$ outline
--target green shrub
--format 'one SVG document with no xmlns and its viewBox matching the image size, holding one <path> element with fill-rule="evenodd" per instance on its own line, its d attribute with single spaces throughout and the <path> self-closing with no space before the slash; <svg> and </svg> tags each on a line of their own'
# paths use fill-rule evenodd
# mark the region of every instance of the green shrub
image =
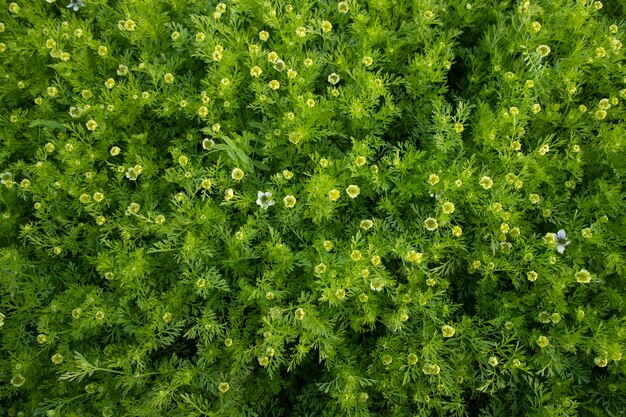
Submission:
<svg viewBox="0 0 626 417">
<path fill-rule="evenodd" d="M 618 0 L 460 1 L 456 0 L 280 1 L 236 0 L 218 4 L 205 0 L 80 1 L 24 0 L 17 3 L 0 2 L 0 138 L 0 314 L 0 415 L 15 416 L 619 416 L 626 410 L 626 297 L 626 153 L 626 71 L 624 55 L 626 4 Z"/>
</svg>

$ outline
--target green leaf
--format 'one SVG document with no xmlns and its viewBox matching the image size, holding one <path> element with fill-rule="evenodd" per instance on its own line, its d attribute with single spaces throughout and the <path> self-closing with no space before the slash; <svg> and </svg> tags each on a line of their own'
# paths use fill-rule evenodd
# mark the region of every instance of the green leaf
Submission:
<svg viewBox="0 0 626 417">
<path fill-rule="evenodd" d="M 68 130 L 66 126 L 58 122 L 52 120 L 40 119 L 36 119 L 38 120 L 33 120 L 29 125 L 29 127 L 37 127 L 42 126 L 47 127 L 51 129 L 59 129 L 64 131 Z"/>
</svg>

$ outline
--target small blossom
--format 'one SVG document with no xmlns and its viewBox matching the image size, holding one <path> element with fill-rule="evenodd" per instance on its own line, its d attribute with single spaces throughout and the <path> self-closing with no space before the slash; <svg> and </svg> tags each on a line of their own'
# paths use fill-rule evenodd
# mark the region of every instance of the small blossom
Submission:
<svg viewBox="0 0 626 417">
<path fill-rule="evenodd" d="M 444 337 L 448 338 L 453 336 L 455 334 L 455 330 L 452 326 L 446 325 L 445 324 L 442 328 L 442 332 L 443 336 Z"/>
<path fill-rule="evenodd" d="M 218 390 L 222 393 L 226 393 L 230 388 L 230 385 L 226 382 L 221 382 L 218 386 Z"/>
<path fill-rule="evenodd" d="M 411 250 L 407 252 L 406 259 L 410 262 L 419 263 L 421 262 L 423 258 L 423 254 L 412 250 Z"/>
<path fill-rule="evenodd" d="M 539 32 L 540 31 L 542 26 L 539 22 L 535 21 L 536 22 L 533 22 L 531 26 L 533 31 L 535 32 Z"/>
<path fill-rule="evenodd" d="M 331 22 L 325 20 L 324 22 L 323 20 L 321 27 L 323 31 L 324 32 L 326 33 L 332 30 L 332 26 Z"/>
<path fill-rule="evenodd" d="M 374 280 L 370 282 L 370 289 L 372 289 L 374 291 L 379 292 L 383 290 L 384 286 L 382 280 L 378 278 L 375 278 Z"/>
<path fill-rule="evenodd" d="M 94 201 L 99 202 L 103 201 L 104 199 L 104 194 L 101 192 L 95 192 L 93 196 Z"/>
<path fill-rule="evenodd" d="M 19 374 L 13 376 L 10 382 L 13 386 L 18 387 L 22 386 L 25 383 L 26 379 L 23 375 Z"/>
<path fill-rule="evenodd" d="M 361 221 L 360 226 L 361 228 L 365 230 L 369 230 L 373 225 L 373 221 L 368 219 L 366 220 Z"/>
<path fill-rule="evenodd" d="M 455 207 L 453 203 L 451 202 L 447 202 L 443 204 L 442 209 L 445 214 L 451 214 L 455 211 Z"/>
<path fill-rule="evenodd" d="M 539 336 L 537 340 L 538 345 L 542 348 L 546 347 L 549 343 L 549 342 L 548 338 L 542 335 L 543 336 Z"/>
<path fill-rule="evenodd" d="M 336 85 L 340 80 L 340 76 L 335 73 L 331 73 L 328 77 L 328 82 L 333 85 Z"/>
<path fill-rule="evenodd" d="M 457 225 L 452 227 L 452 232 L 453 236 L 458 237 L 460 237 L 462 234 L 462 228 L 459 226 Z"/>
<path fill-rule="evenodd" d="M 225 194 L 224 199 L 227 201 L 231 200 L 234 196 L 234 192 L 232 188 L 230 188 L 225 190 Z"/>
<path fill-rule="evenodd" d="M 60 364 L 63 362 L 64 358 L 60 353 L 57 353 L 51 357 L 52 361 L 55 364 Z"/>
<path fill-rule="evenodd" d="M 362 63 L 367 67 L 368 67 L 373 64 L 373 58 L 369 56 L 365 56 L 362 60 Z"/>
<path fill-rule="evenodd" d="M 360 251 L 358 250 L 353 250 L 350 256 L 352 260 L 357 261 L 358 261 L 362 259 L 362 255 Z"/>
<path fill-rule="evenodd" d="M 533 271 L 529 271 L 527 274 L 527 279 L 532 282 L 536 281 L 538 277 L 538 276 L 537 272 Z"/>
<path fill-rule="evenodd" d="M 257 198 L 258 196 L 256 203 L 264 209 L 266 210 L 269 206 L 273 206 L 275 204 L 274 200 L 271 199 L 272 195 L 272 193 L 268 191 L 266 192 L 258 191 Z"/>
<path fill-rule="evenodd" d="M 305 317 L 305 312 L 303 308 L 300 307 L 296 309 L 294 314 L 295 314 L 296 319 L 301 320 Z"/>
<path fill-rule="evenodd" d="M 244 171 L 239 168 L 234 168 L 231 173 L 231 177 L 236 181 L 240 181 L 244 176 Z"/>
<path fill-rule="evenodd" d="M 100 56 L 104 56 L 107 55 L 108 51 L 108 48 L 106 46 L 102 45 L 100 46 L 99 46 L 97 51 Z"/>
<path fill-rule="evenodd" d="M 531 106 L 531 111 L 535 114 L 540 113 L 542 109 L 540 104 L 539 104 L 536 103 Z"/>
<path fill-rule="evenodd" d="M 591 282 L 591 274 L 585 269 L 581 269 L 580 271 L 575 274 L 576 279 L 578 283 L 586 283 L 584 284 Z"/>
<path fill-rule="evenodd" d="M 376 266 L 380 265 L 381 261 L 381 257 L 378 255 L 374 255 L 370 260 L 373 265 Z"/>
<path fill-rule="evenodd" d="M 89 203 L 91 200 L 91 196 L 88 194 L 82 194 L 79 198 L 80 202 L 84 204 Z"/>
<path fill-rule="evenodd" d="M 166 75 L 165 73 L 164 79 L 166 83 L 171 84 L 174 82 L 174 78 L 173 74 L 169 73 L 167 73 Z"/>
<path fill-rule="evenodd" d="M 204 41 L 206 38 L 206 34 L 202 32 L 200 32 L 195 35 L 195 37 L 196 41 L 200 43 L 204 42 Z"/>
<path fill-rule="evenodd" d="M 90 121 L 86 122 L 86 126 L 88 130 L 92 131 L 96 130 L 97 126 L 98 126 L 95 120 L 88 120 Z"/>
<path fill-rule="evenodd" d="M 491 356 L 488 361 L 489 364 L 494 367 L 498 365 L 499 362 L 498 361 L 497 357 L 493 356 Z"/>
<path fill-rule="evenodd" d="M 276 52 L 272 51 L 269 53 L 268 54 L 268 61 L 272 63 L 275 63 L 279 58 L 278 54 Z"/>
<path fill-rule="evenodd" d="M 301 26 L 297 28 L 295 32 L 298 37 L 302 38 L 306 36 L 306 28 L 305 28 Z"/>
<path fill-rule="evenodd" d="M 198 110 L 197 112 L 200 117 L 206 117 L 208 113 L 208 108 L 205 106 L 201 106 Z"/>
<path fill-rule="evenodd" d="M 592 236 L 592 232 L 590 228 L 583 228 L 581 231 L 582 236 L 586 238 L 591 238 Z"/>
<path fill-rule="evenodd" d="M 347 1 L 340 1 L 342 2 L 338 3 L 338 11 L 343 14 L 344 14 L 348 13 L 349 9 L 349 5 Z"/>
<path fill-rule="evenodd" d="M 287 208 L 292 208 L 295 206 L 296 202 L 296 198 L 292 195 L 288 195 L 284 197 L 284 203 Z"/>
<path fill-rule="evenodd" d="M 597 357 L 595 358 L 594 359 L 594 363 L 599 367 L 606 367 L 608 363 L 608 362 L 607 358 L 603 357 Z"/>
<path fill-rule="evenodd" d="M 267 41 L 268 37 L 269 39 L 269 34 L 268 32 L 263 30 L 259 32 L 259 37 L 261 41 Z"/>
<path fill-rule="evenodd" d="M 280 87 L 280 82 L 276 80 L 272 80 L 268 83 L 269 87 L 273 90 L 278 90 Z"/>
<path fill-rule="evenodd" d="M 287 74 L 288 78 L 293 79 L 297 76 L 297 71 L 293 70 L 294 69 L 289 69 L 287 72 Z"/>
<path fill-rule="evenodd" d="M 9 4 L 9 10 L 10 12 L 15 14 L 19 13 L 20 9 L 20 6 L 16 3 L 13 2 Z"/>
<path fill-rule="evenodd" d="M 479 184 L 485 189 L 489 189 L 493 186 L 493 182 L 492 179 L 488 176 L 484 176 L 480 178 Z"/>
<path fill-rule="evenodd" d="M 425 226 L 427 230 L 432 231 L 436 230 L 438 228 L 438 224 L 437 220 L 431 217 L 428 217 L 424 222 L 424 226 Z"/>
<path fill-rule="evenodd" d="M 602 120 L 607 117 L 607 112 L 604 110 L 599 110 L 595 112 L 595 115 L 598 120 Z"/>
<path fill-rule="evenodd" d="M 259 77 L 262 73 L 262 69 L 258 66 L 253 66 L 250 71 L 250 75 L 254 77 Z"/>
<path fill-rule="evenodd" d="M 350 198 L 356 198 L 360 193 L 360 188 L 356 185 L 349 185 L 346 189 L 346 191 Z"/>
<path fill-rule="evenodd" d="M 340 193 L 338 190 L 334 189 L 333 189 L 328 192 L 328 197 L 331 201 L 335 201 L 339 199 L 340 195 Z"/>
<path fill-rule="evenodd" d="M 551 51 L 550 47 L 546 45 L 539 45 L 536 49 L 536 51 L 542 58 L 547 56 Z"/>
<path fill-rule="evenodd" d="M 529 201 L 533 204 L 537 204 L 540 200 L 540 196 L 537 194 L 533 194 L 535 193 L 529 195 Z"/>
</svg>

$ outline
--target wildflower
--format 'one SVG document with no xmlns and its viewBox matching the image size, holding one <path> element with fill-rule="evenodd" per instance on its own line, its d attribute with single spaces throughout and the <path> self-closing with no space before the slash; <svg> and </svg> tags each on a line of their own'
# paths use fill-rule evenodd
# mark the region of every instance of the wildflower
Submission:
<svg viewBox="0 0 626 417">
<path fill-rule="evenodd" d="M 308 99 L 306 102 L 307 106 L 311 108 L 315 106 L 315 101 L 312 99 Z"/>
<path fill-rule="evenodd" d="M 578 283 L 589 283 L 591 280 L 591 274 L 585 269 L 581 269 L 580 271 L 575 274 L 576 279 Z"/>
<path fill-rule="evenodd" d="M 588 238 L 592 237 L 592 232 L 590 228 L 583 228 L 581 231 L 582 236 L 586 238 Z"/>
<path fill-rule="evenodd" d="M 297 71 L 293 70 L 294 69 L 289 69 L 287 72 L 287 74 L 288 78 L 293 79 L 297 76 Z"/>
<path fill-rule="evenodd" d="M 314 269 L 316 273 L 321 274 L 323 274 L 326 270 L 327 268 L 325 264 L 323 263 L 319 263 L 321 264 L 316 265 Z"/>
<path fill-rule="evenodd" d="M 96 319 L 100 321 L 104 320 L 105 316 L 106 316 L 104 312 L 100 310 L 96 312 L 95 317 Z"/>
<path fill-rule="evenodd" d="M 423 367 L 422 371 L 426 374 L 436 375 L 440 373 L 440 368 L 438 365 L 434 364 L 427 364 Z"/>
<path fill-rule="evenodd" d="M 301 26 L 297 28 L 295 32 L 298 37 L 302 38 L 306 36 L 306 29 L 303 27 Z"/>
<path fill-rule="evenodd" d="M 419 263 L 422 261 L 423 255 L 424 254 L 411 250 L 407 252 L 406 259 L 410 262 Z"/>
<path fill-rule="evenodd" d="M 360 251 L 358 250 L 353 250 L 350 256 L 352 260 L 357 261 L 358 261 L 362 259 L 362 255 Z"/>
<path fill-rule="evenodd" d="M 442 209 L 445 214 L 451 214 L 455 211 L 455 207 L 453 203 L 449 202 L 447 202 L 443 204 Z"/>
<path fill-rule="evenodd" d="M 371 65 L 372 65 L 373 61 L 372 57 L 368 56 L 366 56 L 362 59 L 362 63 L 367 67 Z"/>
<path fill-rule="evenodd" d="M 369 230 L 373 225 L 373 221 L 368 219 L 366 220 L 361 221 L 360 226 L 361 228 L 365 230 Z"/>
<path fill-rule="evenodd" d="M 603 357 L 597 357 L 595 358 L 594 359 L 594 363 L 599 367 L 606 367 L 608 363 L 608 362 L 607 358 Z"/>
<path fill-rule="evenodd" d="M 607 112 L 604 110 L 599 110 L 595 112 L 595 115 L 598 120 L 602 120 L 607 116 Z"/>
<path fill-rule="evenodd" d="M 561 319 L 561 315 L 557 312 L 553 312 L 550 317 L 551 321 L 555 324 L 559 323 Z"/>
<path fill-rule="evenodd" d="M 535 21 L 536 22 L 533 22 L 531 26 L 533 31 L 535 32 L 539 32 L 540 31 L 542 26 L 539 22 Z"/>
<path fill-rule="evenodd" d="M 268 37 L 269 39 L 269 34 L 268 32 L 263 30 L 259 32 L 259 37 L 261 41 L 267 41 Z"/>
<path fill-rule="evenodd" d="M 309 58 L 306 58 L 304 61 L 304 65 L 305 67 L 309 67 L 313 65 L 313 60 Z"/>
<path fill-rule="evenodd" d="M 324 32 L 326 33 L 332 30 L 332 26 L 331 22 L 325 20 L 324 22 L 323 20 L 321 27 L 323 31 Z"/>
<path fill-rule="evenodd" d="M 512 141 L 510 145 L 511 149 L 515 151 L 520 151 L 521 149 L 521 143 L 518 141 Z M 508 180 L 507 181 L 508 183 Z"/>
<path fill-rule="evenodd" d="M 493 186 L 493 182 L 492 179 L 488 176 L 484 176 L 480 178 L 479 184 L 485 189 L 489 189 Z"/>
<path fill-rule="evenodd" d="M 271 199 L 272 195 L 272 193 L 268 191 L 266 192 L 258 191 L 257 198 L 258 196 L 256 203 L 264 209 L 266 210 L 269 206 L 273 206 L 275 204 L 274 200 Z"/>
<path fill-rule="evenodd" d="M 26 380 L 26 379 L 23 375 L 19 374 L 13 376 L 10 382 L 13 386 L 18 387 L 22 386 Z"/>
<path fill-rule="evenodd" d="M 460 237 L 462 234 L 462 228 L 459 226 L 457 225 L 452 227 L 452 232 L 453 236 L 458 237 Z"/>
<path fill-rule="evenodd" d="M 531 111 L 535 114 L 540 113 L 542 109 L 540 104 L 536 103 L 531 106 Z"/>
<path fill-rule="evenodd" d="M 268 84 L 271 89 L 274 90 L 278 90 L 280 88 L 280 84 L 279 81 L 275 80 L 271 80 Z"/>
<path fill-rule="evenodd" d="M 595 53 L 597 57 L 602 58 L 606 56 L 606 50 L 602 47 L 598 47 L 597 49 L 596 47 Z"/>
<path fill-rule="evenodd" d="M 341 288 L 342 289 L 338 289 L 335 293 L 335 296 L 340 300 L 341 300 L 345 299 L 346 293 L 345 289 Z"/>
<path fill-rule="evenodd" d="M 200 43 L 204 42 L 204 41 L 206 38 L 206 34 L 202 32 L 198 32 L 195 36 L 196 41 Z"/>
<path fill-rule="evenodd" d="M 540 200 L 540 196 L 538 194 L 532 193 L 534 194 L 530 194 L 529 199 L 529 201 L 533 204 L 537 204 Z"/>
<path fill-rule="evenodd" d="M 525 84 L 526 88 L 533 88 L 535 84 L 534 85 L 534 81 L 529 79 L 530 80 L 527 80 Z"/>
<path fill-rule="evenodd" d="M 178 159 L 179 164 L 184 167 L 185 166 L 188 164 L 188 157 L 184 155 L 181 155 Z"/>
<path fill-rule="evenodd" d="M 161 214 L 160 214 L 155 217 L 155 223 L 160 225 L 164 223 L 165 221 L 165 216 L 164 216 Z"/>
<path fill-rule="evenodd" d="M 208 150 L 212 149 L 214 144 L 214 140 L 208 138 L 204 138 L 206 139 L 203 139 L 202 144 L 203 149 Z"/>
<path fill-rule="evenodd" d="M 410 365 L 414 365 L 417 363 L 418 359 L 417 355 L 413 353 L 410 353 L 407 358 L 408 362 Z"/>
<path fill-rule="evenodd" d="M 172 317 L 172 313 L 168 312 L 167 312 L 163 314 L 162 319 L 167 323 L 171 321 L 173 316 Z"/>
<path fill-rule="evenodd" d="M 429 20 L 433 18 L 434 17 L 434 13 L 431 11 L 429 10 L 424 12 L 423 17 L 427 20 Z"/>
<path fill-rule="evenodd" d="M 53 87 L 48 87 L 47 90 L 46 89 L 48 95 L 52 97 L 56 96 L 58 93 L 58 91 L 56 87 L 52 86 Z"/>
<path fill-rule="evenodd" d="M 205 106 L 201 106 L 198 110 L 197 112 L 200 117 L 206 117 L 208 113 L 208 108 Z"/>
<path fill-rule="evenodd" d="M 234 196 L 234 192 L 232 188 L 230 188 L 225 190 L 225 194 L 224 199 L 227 201 L 231 200 Z"/>
<path fill-rule="evenodd" d="M 60 55 L 60 59 L 64 62 L 66 62 L 70 60 L 70 54 L 66 52 L 62 52 Z"/>
<path fill-rule="evenodd" d="M 19 13 L 20 9 L 19 5 L 17 3 L 12 2 L 9 6 L 9 10 L 10 12 L 15 14 Z"/>
<path fill-rule="evenodd" d="M 391 364 L 393 359 L 391 355 L 387 354 L 382 357 L 382 364 L 386 366 Z"/>
<path fill-rule="evenodd" d="M 107 55 L 108 51 L 108 48 L 106 46 L 102 45 L 100 46 L 99 46 L 97 51 L 100 56 L 104 56 Z"/>
<path fill-rule="evenodd" d="M 360 191 L 359 187 L 356 185 L 349 185 L 346 191 L 350 198 L 355 198 L 359 195 Z"/>
<path fill-rule="evenodd" d="M 205 190 L 209 190 L 212 186 L 212 181 L 209 179 L 203 179 L 201 183 L 201 187 L 205 189 Z"/>
<path fill-rule="evenodd" d="M 334 189 L 333 189 L 328 192 L 328 197 L 331 201 L 335 201 L 339 199 L 340 195 L 340 193 L 338 190 Z"/>
<path fill-rule="evenodd" d="M 536 51 L 542 58 L 547 56 L 551 51 L 550 47 L 546 45 L 539 45 L 536 49 Z"/>
<path fill-rule="evenodd" d="M 101 192 L 95 192 L 93 196 L 94 201 L 99 202 L 103 201 L 104 199 L 104 194 Z"/>
<path fill-rule="evenodd" d="M 279 58 L 277 53 L 273 51 L 272 50 L 269 54 L 268 52 L 268 61 L 272 63 L 275 63 Z"/>
<path fill-rule="evenodd" d="M 452 326 L 446 325 L 445 324 L 442 328 L 443 337 L 444 337 L 448 338 L 453 336 L 455 334 L 455 330 Z"/>
<path fill-rule="evenodd" d="M 222 58 L 222 54 L 218 51 L 217 50 L 212 53 L 212 57 L 214 61 L 219 62 Z"/>
<path fill-rule="evenodd" d="M 234 168 L 231 173 L 231 176 L 233 180 L 240 181 L 244 176 L 244 171 L 239 168 Z"/>
<path fill-rule="evenodd" d="M 64 356 L 59 353 L 55 353 L 57 354 L 53 355 L 51 359 L 54 364 L 60 364 L 63 362 Z"/>
<path fill-rule="evenodd" d="M 382 280 L 378 278 L 375 278 L 374 280 L 370 282 L 370 288 L 374 291 L 378 292 L 382 291 L 382 290 L 384 286 Z"/>
<path fill-rule="evenodd" d="M 338 11 L 343 14 L 346 14 L 349 10 L 349 5 L 347 1 L 340 1 L 342 2 L 338 3 Z"/>
<path fill-rule="evenodd" d="M 303 308 L 299 307 L 300 308 L 296 309 L 294 314 L 295 314 L 296 319 L 301 320 L 305 317 L 305 312 Z"/>
<path fill-rule="evenodd" d="M 565 248 L 570 242 L 567 238 L 566 236 L 566 232 L 562 229 L 555 233 L 557 234 L 552 233 L 553 238 L 553 242 L 557 242 L 557 248 L 558 252 L 562 254 L 564 252 Z"/>
<path fill-rule="evenodd" d="M 143 169 L 141 165 L 135 165 L 134 167 L 130 167 L 125 174 L 128 179 L 132 180 L 136 180 L 138 176 L 142 171 L 142 169 Z"/>
<path fill-rule="evenodd" d="M 336 85 L 340 80 L 340 76 L 335 73 L 331 73 L 328 77 L 328 82 L 333 85 Z"/>
<path fill-rule="evenodd" d="M 493 356 L 491 356 L 488 361 L 489 364 L 494 367 L 498 365 L 499 362 L 498 361 L 497 357 Z"/>
<path fill-rule="evenodd" d="M 254 77 L 259 77 L 262 73 L 262 69 L 258 66 L 253 66 L 250 71 L 250 75 Z"/>
<path fill-rule="evenodd" d="M 47 335 L 45 334 L 40 334 L 37 336 L 37 340 L 39 344 L 43 344 L 46 343 L 47 339 Z"/>
<path fill-rule="evenodd" d="M 174 77 L 171 73 L 167 73 L 166 75 L 165 73 L 164 79 L 166 83 L 171 84 L 174 82 Z"/>
<path fill-rule="evenodd" d="M 284 197 L 284 203 L 287 208 L 293 208 L 295 205 L 297 200 L 296 199 L 293 195 L 288 195 Z"/>
<path fill-rule="evenodd" d="M 438 228 L 438 224 L 437 220 L 431 217 L 428 217 L 424 222 L 424 226 L 425 226 L 427 230 L 432 231 L 436 230 Z"/>
<path fill-rule="evenodd" d="M 370 260 L 373 265 L 376 266 L 380 265 L 381 261 L 381 259 L 379 255 L 374 255 Z"/>
<path fill-rule="evenodd" d="M 542 348 L 546 347 L 549 343 L 549 342 L 548 338 L 542 335 L 543 336 L 539 336 L 537 340 L 538 345 Z"/>
<path fill-rule="evenodd" d="M 460 133 L 464 130 L 464 126 L 459 122 L 456 122 L 454 126 L 454 130 L 458 133 Z"/>
<path fill-rule="evenodd" d="M 527 274 L 527 279 L 532 282 L 536 281 L 538 277 L 538 274 L 534 271 L 529 271 Z"/>
<path fill-rule="evenodd" d="M 138 203 L 132 202 L 127 208 L 126 213 L 127 215 L 134 214 L 138 213 L 140 209 L 140 205 Z"/>
<path fill-rule="evenodd" d="M 85 204 L 91 201 L 91 196 L 87 194 L 82 194 L 79 198 L 79 199 L 81 203 Z"/>
<path fill-rule="evenodd" d="M 221 382 L 218 386 L 218 390 L 222 393 L 226 393 L 230 388 L 229 384 L 226 382 Z"/>
<path fill-rule="evenodd" d="M 269 358 L 267 356 L 263 356 L 258 358 L 258 361 L 261 366 L 266 367 L 269 363 Z"/>
</svg>

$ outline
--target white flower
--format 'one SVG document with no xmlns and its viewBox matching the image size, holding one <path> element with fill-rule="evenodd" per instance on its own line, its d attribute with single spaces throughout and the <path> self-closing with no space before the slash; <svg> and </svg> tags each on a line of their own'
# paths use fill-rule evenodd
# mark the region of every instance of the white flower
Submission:
<svg viewBox="0 0 626 417">
<path fill-rule="evenodd" d="M 270 206 L 274 205 L 275 201 L 270 197 L 272 197 L 272 193 L 268 191 L 269 192 L 266 192 L 258 191 L 258 198 L 256 202 L 256 203 L 264 209 L 266 209 Z"/>
<path fill-rule="evenodd" d="M 570 242 L 566 237 L 566 232 L 562 229 L 556 233 L 552 233 L 557 244 L 557 249 L 559 253 L 563 254 L 565 249 L 565 245 L 566 247 Z"/>
</svg>

